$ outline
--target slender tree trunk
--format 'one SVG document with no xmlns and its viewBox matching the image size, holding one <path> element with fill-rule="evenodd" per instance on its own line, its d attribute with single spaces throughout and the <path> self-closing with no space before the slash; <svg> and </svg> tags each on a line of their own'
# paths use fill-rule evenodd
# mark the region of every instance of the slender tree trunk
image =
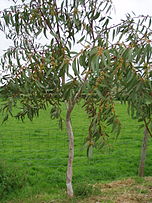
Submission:
<svg viewBox="0 0 152 203">
<path fill-rule="evenodd" d="M 72 165 L 73 167 L 74 151 L 74 138 L 71 122 L 71 114 L 73 107 L 70 107 L 70 105 L 67 105 L 66 123 L 67 132 L 69 141 L 69 151 L 68 162 L 67 171 L 66 182 L 67 190 L 67 194 L 69 197 L 73 197 L 73 193 L 72 180 L 73 170 Z"/>
<path fill-rule="evenodd" d="M 141 150 L 141 154 L 139 167 L 138 174 L 140 177 L 144 177 L 144 173 L 145 163 L 147 148 L 148 138 L 148 132 L 146 128 L 145 127 L 144 134 Z"/>
</svg>

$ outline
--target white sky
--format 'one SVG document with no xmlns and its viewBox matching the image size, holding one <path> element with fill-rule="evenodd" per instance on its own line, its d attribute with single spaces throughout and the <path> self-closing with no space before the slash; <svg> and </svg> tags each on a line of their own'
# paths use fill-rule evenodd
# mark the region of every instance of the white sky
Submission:
<svg viewBox="0 0 152 203">
<path fill-rule="evenodd" d="M 122 19 L 125 15 L 127 13 L 131 13 L 133 11 L 136 15 L 140 15 L 142 14 L 147 15 L 147 14 L 151 16 L 152 16 L 152 0 L 112 0 L 115 6 L 116 13 L 115 13 L 113 17 L 117 19 L 116 20 Z"/>
<path fill-rule="evenodd" d="M 147 14 L 152 16 L 152 0 L 113 0 L 113 2 L 115 6 L 115 11 L 112 16 L 114 18 L 114 22 L 116 23 L 119 22 L 119 19 L 122 19 L 125 15 L 127 13 L 135 12 L 136 15 L 142 14 L 147 15 Z M 4 38 L 6 37 L 0 31 L 0 57 L 3 53 L 3 50 L 5 50 L 9 47 L 10 43 L 10 41 Z M 12 1 L 10 0 L 0 0 L 0 10 L 2 10 L 5 8 L 7 8 L 12 5 Z"/>
</svg>

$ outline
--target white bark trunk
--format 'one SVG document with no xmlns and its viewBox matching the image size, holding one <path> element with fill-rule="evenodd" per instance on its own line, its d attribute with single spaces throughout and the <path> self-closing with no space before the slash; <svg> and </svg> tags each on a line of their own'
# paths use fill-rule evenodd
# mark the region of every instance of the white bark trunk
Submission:
<svg viewBox="0 0 152 203">
<path fill-rule="evenodd" d="M 144 177 L 144 172 L 145 164 L 146 154 L 147 148 L 148 138 L 148 134 L 147 129 L 144 130 L 144 134 L 141 150 L 141 155 L 139 167 L 138 174 L 140 177 Z"/>
<path fill-rule="evenodd" d="M 68 105 L 67 106 L 67 111 L 66 120 L 66 124 L 67 132 L 69 140 L 69 153 L 68 162 L 67 171 L 66 182 L 67 190 L 67 194 L 69 197 L 73 197 L 73 193 L 72 180 L 73 170 L 72 165 L 73 167 L 74 151 L 74 138 L 71 122 L 71 113 L 73 108 Z"/>
</svg>

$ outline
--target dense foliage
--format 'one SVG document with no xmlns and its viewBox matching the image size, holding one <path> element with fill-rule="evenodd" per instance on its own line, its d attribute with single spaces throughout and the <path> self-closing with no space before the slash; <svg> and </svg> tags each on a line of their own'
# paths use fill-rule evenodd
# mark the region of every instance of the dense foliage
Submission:
<svg viewBox="0 0 152 203">
<path fill-rule="evenodd" d="M 66 100 L 68 100 L 74 103 L 78 101 L 82 92 L 85 92 L 85 108 L 90 117 L 92 118 L 90 126 L 90 136 L 96 137 L 104 135 L 102 121 L 112 124 L 119 130 L 119 122 L 115 113 L 114 106 L 114 92 L 118 90 L 121 94 L 124 100 L 128 100 L 131 107 L 132 116 L 136 111 L 136 116 L 142 120 L 150 119 L 151 103 L 151 83 L 150 79 L 152 74 L 151 69 L 151 18 L 147 16 L 132 17 L 128 14 L 118 25 L 111 25 L 108 12 L 113 4 L 109 1 L 84 1 L 80 0 L 74 1 L 64 1 L 60 4 L 55 1 L 46 1 L 42 0 L 32 1 L 28 4 L 23 0 L 21 5 L 17 5 L 5 10 L 1 14 L 1 29 L 5 32 L 7 37 L 13 40 L 14 46 L 9 48 L 2 59 L 1 63 L 2 67 L 6 70 L 7 74 L 3 76 L 2 81 L 6 84 L 2 92 L 9 98 L 6 108 L 7 116 L 18 98 L 22 105 L 17 117 L 24 118 L 25 114 L 31 119 L 38 114 L 40 108 L 45 108 L 48 103 L 54 106 L 51 110 L 52 117 L 60 117 L 60 103 Z M 41 44 L 36 39 L 43 35 L 48 39 L 47 44 Z M 82 49 L 78 53 L 73 51 L 73 44 L 81 44 Z M 65 83 L 65 77 L 69 79 Z M 115 86 L 115 91 L 112 90 Z"/>
</svg>

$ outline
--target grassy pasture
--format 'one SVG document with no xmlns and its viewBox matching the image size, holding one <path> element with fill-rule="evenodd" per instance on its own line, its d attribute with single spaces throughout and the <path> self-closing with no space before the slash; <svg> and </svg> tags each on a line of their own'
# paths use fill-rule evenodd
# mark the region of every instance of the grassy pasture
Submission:
<svg viewBox="0 0 152 203">
<path fill-rule="evenodd" d="M 21 199 L 30 198 L 29 202 L 39 202 L 38 200 L 48 201 L 51 199 L 63 199 L 66 197 L 65 190 L 65 180 L 68 152 L 68 141 L 65 126 L 62 131 L 58 129 L 58 125 L 56 120 L 51 120 L 49 116 L 49 109 L 46 111 L 41 111 L 39 117 L 34 119 L 31 123 L 28 119 L 23 123 L 12 118 L 10 119 L 4 124 L 0 126 L 0 162 L 2 166 L 0 178 L 1 183 L 0 196 L 1 202 L 9 201 L 16 202 L 18 198 L 21 203 Z M 139 123 L 135 120 L 131 120 L 127 113 L 125 105 L 122 105 L 117 102 L 116 106 L 118 114 L 122 124 L 122 130 L 117 140 L 114 139 L 115 135 L 111 134 L 110 137 L 108 146 L 103 147 L 100 151 L 95 149 L 91 161 L 86 156 L 86 150 L 83 145 L 85 137 L 87 136 L 88 120 L 87 116 L 82 109 L 80 104 L 77 105 L 73 113 L 72 120 L 75 137 L 75 148 L 74 171 L 73 181 L 75 192 L 79 196 L 92 192 L 86 185 L 116 180 L 128 177 L 132 177 L 137 175 L 138 165 L 139 163 L 141 143 L 143 135 L 143 129 L 138 129 Z M 149 143 L 146 164 L 145 176 L 152 176 L 152 154 L 151 139 L 149 139 Z M 16 182 L 16 186 L 12 186 L 12 182 Z M 37 200 L 32 200 L 32 197 L 37 197 Z"/>
</svg>

